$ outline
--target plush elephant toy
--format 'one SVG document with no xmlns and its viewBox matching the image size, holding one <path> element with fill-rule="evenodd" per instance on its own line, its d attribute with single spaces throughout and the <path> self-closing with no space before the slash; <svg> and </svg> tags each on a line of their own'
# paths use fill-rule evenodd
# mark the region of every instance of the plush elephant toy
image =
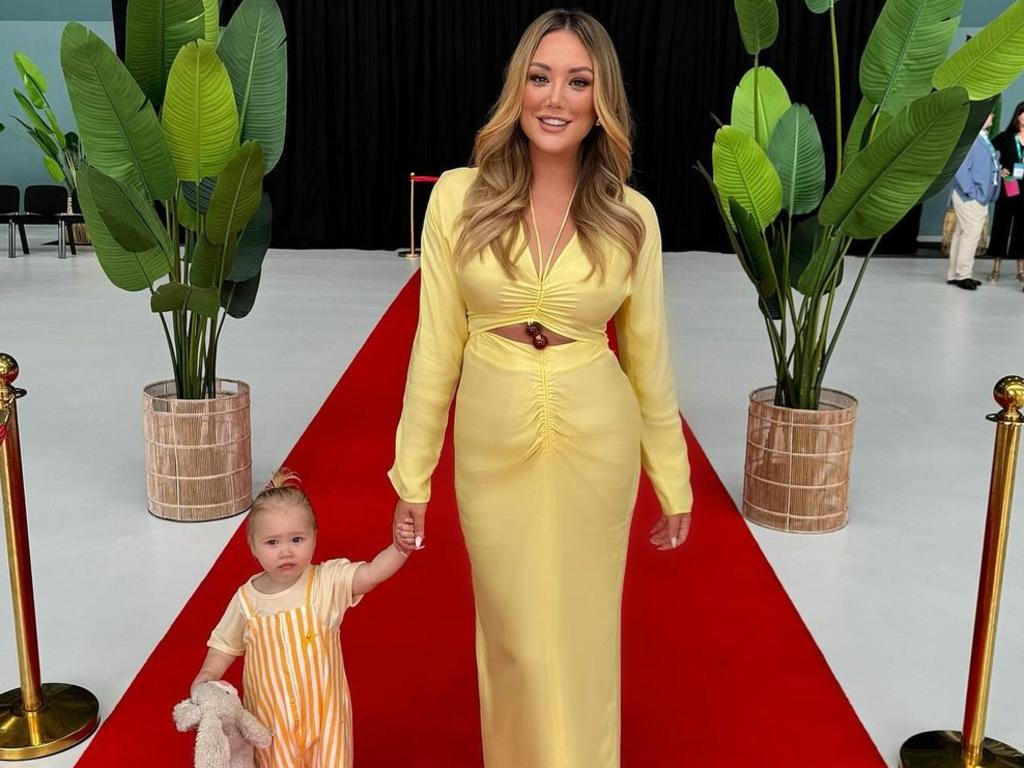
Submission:
<svg viewBox="0 0 1024 768">
<path fill-rule="evenodd" d="M 222 681 L 212 681 L 197 685 L 191 698 L 181 702 L 174 707 L 173 716 L 177 729 L 182 732 L 197 728 L 194 768 L 254 768 L 254 746 L 264 748 L 271 744 L 272 732 L 252 714 L 245 710 L 234 687 Z"/>
</svg>

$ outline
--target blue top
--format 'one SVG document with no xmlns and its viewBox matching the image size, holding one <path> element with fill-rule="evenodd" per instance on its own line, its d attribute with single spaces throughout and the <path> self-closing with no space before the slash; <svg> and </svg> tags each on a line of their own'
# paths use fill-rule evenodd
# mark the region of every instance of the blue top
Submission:
<svg viewBox="0 0 1024 768">
<path fill-rule="evenodd" d="M 994 201 L 998 194 L 999 182 L 999 165 L 997 153 L 986 135 L 983 131 L 974 141 L 968 153 L 955 176 L 954 188 L 965 201 L 974 201 L 986 205 Z"/>
</svg>

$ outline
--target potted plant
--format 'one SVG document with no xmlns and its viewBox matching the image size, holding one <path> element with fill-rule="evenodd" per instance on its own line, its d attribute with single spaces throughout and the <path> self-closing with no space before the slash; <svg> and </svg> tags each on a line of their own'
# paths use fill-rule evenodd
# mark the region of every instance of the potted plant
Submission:
<svg viewBox="0 0 1024 768">
<path fill-rule="evenodd" d="M 222 33 L 217 24 L 218 0 L 131 0 L 127 13 L 125 63 L 97 36 L 78 23 L 67 24 L 62 37 L 61 62 L 73 111 L 88 159 L 78 172 L 79 197 L 100 265 L 113 284 L 127 291 L 149 291 L 151 309 L 162 325 L 174 377 L 144 388 L 148 509 L 156 516 L 181 520 L 208 520 L 243 512 L 251 503 L 251 460 L 248 385 L 217 376 L 218 346 L 226 317 L 244 318 L 253 307 L 270 238 L 271 203 L 261 184 L 282 153 L 285 131 L 287 66 L 284 23 L 275 0 L 244 0 Z"/>
<path fill-rule="evenodd" d="M 39 68 L 28 55 L 21 51 L 15 51 L 13 55 L 14 64 L 22 80 L 25 90 L 14 89 L 14 94 L 27 120 L 14 117 L 24 130 L 24 138 L 37 146 L 42 154 L 45 167 L 52 179 L 67 188 L 67 213 L 74 212 L 74 200 L 77 190 L 77 175 L 79 167 L 84 160 L 78 135 L 74 132 L 63 131 L 46 95 L 49 89 L 48 80 Z M 77 223 L 73 228 L 75 243 L 89 244 L 86 226 Z"/>
<path fill-rule="evenodd" d="M 836 177 L 826 193 L 825 147 L 808 107 L 793 103 L 776 73 L 759 63 L 760 53 L 772 45 L 779 29 L 776 0 L 734 0 L 741 36 L 754 65 L 735 90 L 730 124 L 718 128 L 712 149 L 712 174 L 698 164 L 716 202 L 733 250 L 755 288 L 771 346 L 776 383 L 750 394 L 743 513 L 750 521 L 773 528 L 801 532 L 828 532 L 845 526 L 856 399 L 823 387 L 825 374 L 867 267 L 881 239 L 913 206 L 945 186 L 955 173 L 998 96 L 1024 70 L 1024 2 L 1018 0 L 947 60 L 964 0 L 888 0 L 878 18 L 859 64 L 861 102 L 850 125 L 843 131 L 835 0 L 805 0 L 810 11 L 829 15 L 834 67 Z M 871 242 L 844 306 L 838 307 L 835 293 L 844 276 L 844 258 L 857 239 Z"/>
</svg>

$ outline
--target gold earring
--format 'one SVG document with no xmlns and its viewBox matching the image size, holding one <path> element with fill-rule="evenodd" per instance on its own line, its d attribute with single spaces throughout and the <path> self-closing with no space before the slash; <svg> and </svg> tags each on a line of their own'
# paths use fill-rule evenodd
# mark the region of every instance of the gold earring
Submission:
<svg viewBox="0 0 1024 768">
<path fill-rule="evenodd" d="M 595 124 L 600 127 L 601 125 L 602 127 L 602 122 L 600 117 L 598 117 Z"/>
</svg>

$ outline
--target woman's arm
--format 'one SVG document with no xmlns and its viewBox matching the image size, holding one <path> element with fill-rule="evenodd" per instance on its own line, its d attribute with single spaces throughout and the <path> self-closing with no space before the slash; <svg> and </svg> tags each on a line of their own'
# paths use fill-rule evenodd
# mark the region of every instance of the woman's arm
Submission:
<svg viewBox="0 0 1024 768">
<path fill-rule="evenodd" d="M 663 513 L 668 516 L 689 513 L 692 505 L 687 449 L 681 427 L 679 409 L 670 357 L 665 313 L 660 232 L 656 212 L 644 198 L 642 214 L 647 231 L 629 296 L 615 316 L 620 364 L 627 375 L 637 398 L 643 422 L 642 443 L 643 466 L 656 490 Z"/>
<path fill-rule="evenodd" d="M 412 503 L 427 503 L 430 497 L 430 478 L 439 458 L 451 403 L 461 371 L 463 350 L 468 338 L 467 314 L 453 263 L 452 246 L 454 210 L 449 210 L 451 193 L 444 175 L 433 190 L 428 206 L 421 241 L 421 275 L 419 319 L 408 370 L 402 413 L 396 436 L 395 462 L 388 475 L 400 499 Z"/>
</svg>

